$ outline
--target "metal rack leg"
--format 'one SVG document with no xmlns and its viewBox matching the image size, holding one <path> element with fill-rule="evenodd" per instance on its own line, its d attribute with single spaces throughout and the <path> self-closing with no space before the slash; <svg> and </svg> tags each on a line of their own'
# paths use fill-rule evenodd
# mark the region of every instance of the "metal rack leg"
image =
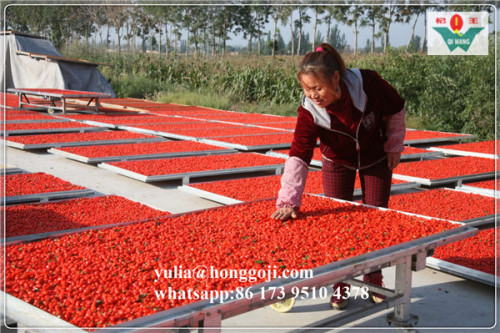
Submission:
<svg viewBox="0 0 500 333">
<path fill-rule="evenodd" d="M 396 293 L 403 296 L 403 303 L 394 307 L 394 313 L 389 314 L 386 319 L 389 324 L 394 323 L 395 326 L 404 327 L 412 327 L 417 324 L 419 317 L 410 313 L 411 297 L 411 283 L 412 273 L 411 268 L 412 258 L 408 256 L 403 263 L 396 265 L 396 272 L 395 289 Z"/>
<path fill-rule="evenodd" d="M 18 97 L 19 97 L 19 101 L 18 105 L 21 110 L 22 108 L 23 103 L 22 100 L 22 94 L 19 94 Z"/>
<path fill-rule="evenodd" d="M 98 113 L 100 105 L 100 102 L 98 97 L 96 98 L 95 99 L 95 112 Z"/>
<path fill-rule="evenodd" d="M 221 331 L 221 326 L 222 318 L 220 314 L 218 313 L 207 313 L 203 321 L 202 328 L 201 326 L 198 330 L 199 333 L 220 333 Z"/>
</svg>

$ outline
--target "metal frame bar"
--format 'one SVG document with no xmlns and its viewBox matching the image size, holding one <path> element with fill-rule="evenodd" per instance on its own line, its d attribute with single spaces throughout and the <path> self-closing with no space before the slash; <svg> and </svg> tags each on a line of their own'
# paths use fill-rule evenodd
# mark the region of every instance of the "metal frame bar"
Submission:
<svg viewBox="0 0 500 333">
<path fill-rule="evenodd" d="M 226 169 L 213 170 L 198 172 L 192 172 L 173 174 L 147 176 L 121 168 L 105 163 L 101 163 L 96 166 L 143 182 L 149 183 L 150 182 L 173 180 L 182 180 L 182 184 L 188 184 L 191 178 L 204 177 L 209 177 L 225 175 L 266 171 L 275 171 L 275 174 L 282 174 L 283 165 L 270 165 L 254 167 L 250 167 Z"/>
<path fill-rule="evenodd" d="M 187 193 L 195 195 L 202 198 L 226 205 L 236 204 L 239 203 L 243 203 L 243 201 L 235 199 L 222 195 L 207 191 L 190 186 L 186 185 L 181 185 L 183 186 L 178 186 L 178 188 L 177 189 Z"/>
<path fill-rule="evenodd" d="M 61 122 L 66 122 L 69 120 L 61 120 L 61 118 L 56 118 L 52 119 L 42 119 L 22 120 L 11 120 L 1 121 L 0 124 L 16 124 L 35 123 L 42 123 Z"/>
<path fill-rule="evenodd" d="M 495 226 L 496 218 L 497 220 L 497 215 L 489 215 L 487 216 L 461 221 L 465 224 L 482 230 L 483 229 L 487 229 Z"/>
<path fill-rule="evenodd" d="M 173 123 L 167 121 L 168 119 L 166 121 L 162 122 L 132 122 L 125 124 L 118 124 L 110 122 L 92 121 L 93 122 L 97 124 L 102 124 L 102 126 L 107 126 L 111 128 L 121 129 L 123 129 L 119 127 L 124 127 L 137 128 L 133 126 L 153 125 L 157 125 L 164 124 L 164 125 L 171 124 L 182 124 L 185 122 L 177 122 Z M 187 120 L 185 123 L 189 123 Z"/>
<path fill-rule="evenodd" d="M 455 190 L 466 193 L 478 194 L 481 195 L 496 198 L 500 198 L 500 191 L 496 191 L 493 189 L 489 189 L 472 186 L 468 185 L 463 185 L 458 186 L 455 187 Z"/>
<path fill-rule="evenodd" d="M 416 177 L 403 175 L 394 173 L 393 176 L 394 179 L 403 180 L 411 182 L 416 182 L 421 184 L 430 186 L 439 185 L 446 185 L 456 183 L 463 181 L 485 180 L 492 179 L 499 173 L 491 172 L 486 173 L 478 174 L 472 175 L 466 175 L 446 178 L 430 180 L 432 179 L 429 179 Z"/>
<path fill-rule="evenodd" d="M 45 143 L 37 144 L 24 144 L 12 141 L 5 140 L 7 146 L 24 150 L 45 149 L 55 148 L 70 147 L 86 146 L 95 145 L 103 145 L 120 144 L 133 143 L 156 142 L 163 142 L 166 140 L 163 138 L 137 138 L 135 139 L 125 139 L 113 140 L 91 141 L 86 141 L 64 142 Z"/>
<path fill-rule="evenodd" d="M 291 147 L 291 142 L 289 143 L 272 144 L 262 145 L 247 146 L 247 145 L 238 144 L 215 140 L 216 139 L 200 139 L 199 141 L 204 143 L 221 146 L 231 148 L 233 148 L 245 151 L 267 150 L 272 149 L 286 149 Z M 283 133 L 286 134 L 288 133 Z"/>
<path fill-rule="evenodd" d="M 5 197 L 0 198 L 0 204 L 4 204 L 9 205 L 22 203 L 37 202 L 47 202 L 51 200 L 68 199 L 73 198 L 77 198 L 91 196 L 95 194 L 95 190 L 86 189 L 76 190 L 53 192 L 42 193 L 36 194 Z"/>
<path fill-rule="evenodd" d="M 246 201 L 242 201 L 235 199 L 219 194 L 203 190 L 192 186 L 187 185 L 183 185 L 178 187 L 179 190 L 219 203 L 226 205 L 229 205 L 239 203 L 243 203 Z M 410 183 L 400 184 L 393 184 L 391 187 L 391 191 L 401 190 L 415 188 L 419 187 L 420 185 L 414 182 Z M 361 189 L 355 189 L 352 196 L 361 196 L 362 193 Z M 316 194 L 317 195 L 324 196 L 324 194 Z M 305 193 L 312 194 L 312 193 L 305 192 Z"/>
<path fill-rule="evenodd" d="M 69 120 L 71 121 L 80 122 L 86 124 L 95 126 L 104 127 L 111 129 L 115 129 L 117 128 L 115 125 L 107 123 L 95 121 L 89 120 Z"/>
<path fill-rule="evenodd" d="M 6 314 L 10 320 L 18 323 L 18 331 L 25 328 L 30 330 L 28 332 L 47 332 L 47 328 L 56 327 L 60 333 L 60 329 L 65 329 L 66 332 L 70 332 L 83 333 L 87 331 L 73 325 L 38 308 L 11 295 L 0 290 L 0 297 L 5 301 L 4 308 L 0 309 L 0 311 L 6 310 Z M 40 326 L 40 322 L 44 323 L 45 328 Z M 37 329 L 33 327 L 39 327 Z"/>
<path fill-rule="evenodd" d="M 171 133 L 164 131 L 153 130 L 136 127 L 135 127 L 128 125 L 117 125 L 116 128 L 133 132 L 144 134 L 155 135 L 178 140 L 195 141 L 200 141 L 195 139 L 194 137 L 187 136 Z M 228 147 L 231 148 L 233 147 Z"/>
<path fill-rule="evenodd" d="M 183 157 L 198 156 L 213 155 L 230 154 L 237 153 L 237 151 L 228 149 L 226 150 L 218 150 L 196 151 L 181 152 L 171 153 L 160 153 L 154 154 L 134 155 L 112 156 L 99 157 L 91 158 L 80 155 L 75 154 L 60 150 L 56 148 L 51 148 L 47 152 L 74 160 L 89 164 L 101 163 L 119 161 L 145 160 L 152 159 L 168 158 Z"/>
<path fill-rule="evenodd" d="M 498 155 L 475 152 L 457 150 L 453 149 L 449 149 L 437 147 L 430 147 L 429 149 L 433 151 L 440 152 L 446 155 L 464 156 L 468 156 L 485 158 L 494 159 L 498 159 L 500 158 Z"/>
<path fill-rule="evenodd" d="M 500 281 L 496 279 L 495 275 L 487 273 L 460 265 L 456 264 L 440 259 L 432 257 L 427 258 L 426 266 L 433 269 L 447 273 L 470 280 L 486 284 L 492 286 L 496 287 L 500 287 Z"/>
<path fill-rule="evenodd" d="M 407 154 L 402 154 L 401 157 L 401 161 L 416 159 L 421 159 L 421 160 L 428 157 L 438 156 L 442 153 L 436 152 L 431 152 L 427 153 Z M 265 154 L 267 155 L 280 158 L 287 159 L 289 156 L 285 154 L 273 151 L 270 151 Z M 310 165 L 319 167 L 321 168 L 323 164 L 322 165 L 322 161 L 312 159 Z"/>
<path fill-rule="evenodd" d="M 468 134 L 466 135 L 457 136 L 449 137 L 435 138 L 421 139 L 409 140 L 405 140 L 403 144 L 405 145 L 420 144 L 424 144 L 437 143 L 450 141 L 457 142 L 462 142 L 462 140 L 466 140 L 475 139 L 478 137 L 475 135 Z"/>
<path fill-rule="evenodd" d="M 81 132 L 79 133 L 88 132 L 108 130 L 106 128 L 98 127 L 76 127 L 74 128 L 70 128 L 48 129 L 38 129 L 18 130 L 4 131 L 0 131 L 0 135 L 7 137 L 10 135 L 14 135 L 35 134 L 45 134 L 73 132 Z"/>
<path fill-rule="evenodd" d="M 4 167 L 6 168 L 2 168 L 0 172 L 2 174 L 8 175 L 19 174 L 25 173 L 25 170 L 24 170 L 20 168 L 15 168 Z"/>
<path fill-rule="evenodd" d="M 431 157 L 439 156 L 442 154 L 438 152 L 427 152 L 425 153 L 406 154 L 401 154 L 401 161 L 403 161 L 415 159 L 420 159 L 422 160 L 426 158 Z"/>
</svg>

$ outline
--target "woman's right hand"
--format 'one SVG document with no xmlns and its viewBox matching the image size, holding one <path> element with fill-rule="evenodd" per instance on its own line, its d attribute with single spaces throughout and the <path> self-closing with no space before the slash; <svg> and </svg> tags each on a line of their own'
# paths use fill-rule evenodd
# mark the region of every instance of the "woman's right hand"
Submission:
<svg viewBox="0 0 500 333">
<path fill-rule="evenodd" d="M 295 209 L 291 207 L 281 207 L 275 212 L 270 217 L 279 220 L 284 221 L 290 218 L 297 218 L 297 213 Z"/>
</svg>

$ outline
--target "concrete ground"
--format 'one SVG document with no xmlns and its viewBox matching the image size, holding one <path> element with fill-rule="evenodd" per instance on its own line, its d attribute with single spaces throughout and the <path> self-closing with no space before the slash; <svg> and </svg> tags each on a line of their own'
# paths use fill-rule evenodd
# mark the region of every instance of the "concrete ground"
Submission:
<svg viewBox="0 0 500 333">
<path fill-rule="evenodd" d="M 491 331 L 500 332 L 496 324 L 499 303 L 496 288 L 426 268 L 421 271 L 413 273 L 411 312 L 420 318 L 414 330 L 426 332 L 456 331 L 465 332 Z M 15 167 L 31 172 L 44 172 L 104 194 L 114 194 L 174 213 L 178 213 L 218 206 L 219 204 L 177 190 L 178 182 L 167 182 L 147 184 L 89 165 L 44 152 L 28 152 L 6 147 L 5 154 L 4 167 Z M 302 327 L 307 327 L 337 313 L 329 308 L 328 299 L 316 299 L 298 300 L 294 308 L 289 313 L 278 313 L 267 307 L 255 310 L 223 321 L 224 332 L 290 332 Z M 333 331 L 342 332 L 354 330 L 364 332 L 374 331 L 378 332 L 393 331 L 393 327 L 387 325 L 386 316 L 392 309 L 380 311 L 339 327 L 312 331 L 317 332 Z M 385 285 L 390 288 L 394 287 L 394 267 L 383 269 Z M 352 311 L 368 305 L 369 301 L 357 299 L 351 301 L 346 311 Z M 2 332 L 12 331 L 3 327 Z"/>
</svg>

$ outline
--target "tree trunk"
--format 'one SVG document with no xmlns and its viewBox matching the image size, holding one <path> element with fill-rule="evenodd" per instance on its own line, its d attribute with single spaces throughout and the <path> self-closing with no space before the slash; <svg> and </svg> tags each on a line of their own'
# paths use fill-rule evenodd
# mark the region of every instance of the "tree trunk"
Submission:
<svg viewBox="0 0 500 333">
<path fill-rule="evenodd" d="M 159 39 L 158 43 L 159 47 L 158 49 L 159 53 L 159 57 L 161 60 L 162 54 L 162 22 L 160 21 L 158 25 L 159 27 Z"/>
<path fill-rule="evenodd" d="M 357 53 L 358 45 L 358 22 L 356 19 L 354 26 L 355 27 L 354 34 L 355 38 L 354 45 L 354 55 L 358 54 Z"/>
<path fill-rule="evenodd" d="M 152 53 L 154 52 L 154 48 L 153 41 L 154 34 L 153 29 L 150 29 L 149 35 L 150 41 L 150 49 Z"/>
<path fill-rule="evenodd" d="M 387 49 L 387 48 L 389 45 L 389 35 L 390 27 L 392 19 L 392 11 L 390 7 L 389 8 L 389 15 L 387 23 L 384 34 L 384 53 L 386 53 Z"/>
<path fill-rule="evenodd" d="M 291 13 L 290 18 L 290 23 L 291 41 L 291 52 L 292 60 L 294 57 L 294 52 L 295 48 L 294 43 L 293 24 L 293 16 Z"/>
<path fill-rule="evenodd" d="M 371 49 L 371 53 L 374 53 L 375 37 L 375 23 L 373 23 L 372 26 L 372 32 Z"/>
<path fill-rule="evenodd" d="M 110 29 L 108 24 L 107 28 L 106 39 L 106 45 L 108 49 L 110 45 Z"/>
<path fill-rule="evenodd" d="M 141 50 L 142 53 L 145 53 L 146 51 L 145 38 L 145 34 L 144 30 L 142 30 L 141 35 L 142 39 Z"/>
<path fill-rule="evenodd" d="M 168 28 L 168 22 L 165 22 L 165 45 L 166 50 L 165 52 L 167 60 L 169 57 L 169 45 Z"/>
<path fill-rule="evenodd" d="M 426 38 L 426 29 L 424 29 L 424 35 L 423 33 L 422 43 L 420 51 L 422 54 L 425 50 Z M 424 27 L 428 26 L 427 25 L 427 15 L 424 15 Z"/>
<path fill-rule="evenodd" d="M 118 53 L 119 54 L 121 54 L 121 38 L 120 36 L 121 26 L 120 26 L 116 28 L 117 37 Z"/>
<path fill-rule="evenodd" d="M 134 23 L 132 26 L 132 49 L 135 53 L 137 50 L 137 27 Z"/>
<path fill-rule="evenodd" d="M 272 54 L 273 59 L 275 56 L 276 43 L 277 31 L 277 20 L 278 19 L 274 18 L 274 32 L 273 37 Z"/>
<path fill-rule="evenodd" d="M 204 59 L 207 55 L 208 50 L 207 49 L 207 34 L 206 27 L 204 27 L 202 31 L 203 35 L 202 41 L 203 51 L 203 57 Z"/>
<path fill-rule="evenodd" d="M 257 50 L 257 55 L 260 56 L 261 54 L 261 32 L 259 29 L 258 34 Z"/>
<path fill-rule="evenodd" d="M 297 55 L 300 55 L 301 43 L 302 32 L 302 28 L 299 28 L 298 44 L 297 47 Z"/>
<path fill-rule="evenodd" d="M 327 42 L 327 44 L 330 38 L 331 22 L 331 17 L 329 16 L 328 15 L 327 31 L 326 37 L 326 41 L 324 42 Z"/>
<path fill-rule="evenodd" d="M 212 56 L 215 57 L 216 47 L 216 41 L 215 28 L 214 26 L 212 33 Z"/>
<path fill-rule="evenodd" d="M 222 38 L 222 44 L 223 48 L 222 52 L 223 54 L 223 58 L 225 58 L 226 54 L 226 36 L 225 35 L 221 36 Z M 227 29 L 226 25 L 224 24 L 223 28 L 224 34 L 226 33 Z"/>
<path fill-rule="evenodd" d="M 389 36 L 390 24 L 390 20 L 387 24 L 386 30 L 384 34 L 384 53 L 386 52 L 387 48 L 388 47 L 390 42 L 389 41 Z"/>
<path fill-rule="evenodd" d="M 194 43 L 194 56 L 196 57 L 198 54 L 198 46 L 197 35 L 197 31 L 196 29 L 193 33 Z"/>
<path fill-rule="evenodd" d="M 177 40 L 178 36 L 176 32 L 174 30 L 174 59 L 177 53 Z"/>
<path fill-rule="evenodd" d="M 130 52 L 130 23 L 127 19 L 126 26 L 126 31 L 127 37 L 126 35 L 127 43 L 127 49 L 126 47 L 127 52 Z"/>
<path fill-rule="evenodd" d="M 418 20 L 420 13 L 417 13 L 417 14 L 416 18 L 412 27 L 411 34 L 409 41 L 406 47 L 406 52 L 408 52 L 410 45 L 414 37 L 416 24 Z"/>
<path fill-rule="evenodd" d="M 186 46 L 186 50 L 185 55 L 186 59 L 188 59 L 189 43 L 189 27 L 187 30 Z"/>
<path fill-rule="evenodd" d="M 317 25 L 317 11 L 314 11 L 314 19 L 313 30 L 312 43 L 312 52 L 314 52 L 315 48 L 315 41 Z"/>
</svg>

